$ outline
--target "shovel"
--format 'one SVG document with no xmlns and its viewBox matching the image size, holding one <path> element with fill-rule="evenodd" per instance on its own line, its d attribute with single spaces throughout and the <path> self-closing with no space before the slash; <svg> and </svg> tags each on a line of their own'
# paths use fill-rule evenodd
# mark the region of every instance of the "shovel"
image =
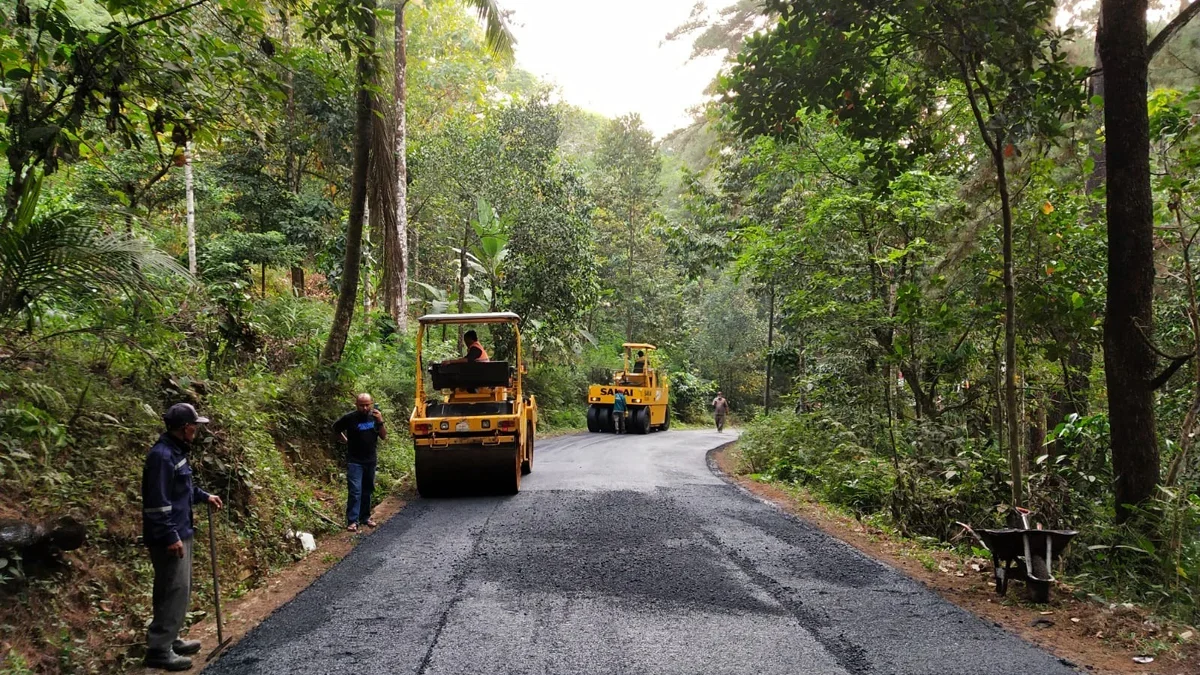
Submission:
<svg viewBox="0 0 1200 675">
<path fill-rule="evenodd" d="M 209 526 L 210 557 L 213 579 L 213 591 L 215 604 L 218 644 L 214 650 L 210 652 L 206 658 L 206 662 L 210 661 L 232 641 L 232 637 L 224 639 L 220 602 L 220 593 L 217 562 L 215 534 L 215 528 L 216 524 L 213 515 L 213 508 L 210 502 L 207 506 Z"/>
</svg>

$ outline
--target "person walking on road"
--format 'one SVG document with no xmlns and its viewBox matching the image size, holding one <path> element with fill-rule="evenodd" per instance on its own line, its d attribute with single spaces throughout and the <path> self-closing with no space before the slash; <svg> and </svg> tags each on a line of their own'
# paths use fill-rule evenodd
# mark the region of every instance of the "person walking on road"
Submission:
<svg viewBox="0 0 1200 675">
<path fill-rule="evenodd" d="M 195 485 L 188 455 L 200 425 L 209 422 L 188 403 L 179 403 L 170 407 L 162 417 L 166 429 L 145 457 L 142 481 L 143 518 L 143 538 L 149 552 L 154 572 L 152 601 L 153 618 L 148 630 L 144 666 L 172 671 L 189 670 L 193 660 L 187 657 L 200 651 L 201 643 L 196 640 L 181 640 L 178 636 L 189 608 L 193 554 L 194 525 L 193 504 L 208 503 L 219 510 L 224 506 L 220 496 L 210 494 Z"/>
<path fill-rule="evenodd" d="M 357 397 L 354 410 L 344 415 L 334 423 L 333 429 L 341 442 L 347 444 L 347 529 L 357 533 L 360 524 L 373 528 L 377 523 L 370 518 L 377 465 L 377 446 L 380 439 L 386 440 L 387 434 L 382 415 L 369 394 L 363 393 Z"/>
<path fill-rule="evenodd" d="M 719 391 L 712 403 L 714 410 L 714 414 L 716 426 L 719 432 L 722 433 L 728 411 L 728 402 L 723 395 L 723 393 Z"/>
<path fill-rule="evenodd" d="M 624 393 L 617 391 L 614 395 L 614 402 L 612 410 L 613 420 L 615 433 L 623 435 L 626 431 L 626 399 Z"/>
</svg>

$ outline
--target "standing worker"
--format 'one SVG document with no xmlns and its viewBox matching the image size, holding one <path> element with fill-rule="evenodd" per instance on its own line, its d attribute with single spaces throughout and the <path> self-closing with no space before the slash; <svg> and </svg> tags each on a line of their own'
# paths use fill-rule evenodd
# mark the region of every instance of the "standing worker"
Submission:
<svg viewBox="0 0 1200 675">
<path fill-rule="evenodd" d="M 612 412 L 615 432 L 618 434 L 624 434 L 626 430 L 626 399 L 624 393 L 617 391 L 614 396 L 614 402 Z"/>
<path fill-rule="evenodd" d="M 211 495 L 193 484 L 193 474 L 187 458 L 200 424 L 208 423 L 208 419 L 200 416 L 192 405 L 180 402 L 170 407 L 162 417 L 166 428 L 145 458 L 142 482 L 143 516 L 143 538 L 149 551 L 154 572 L 153 595 L 153 618 L 148 630 L 144 666 L 172 671 L 189 670 L 193 663 L 187 656 L 199 652 L 202 644 L 196 640 L 180 640 L 178 636 L 190 604 L 190 596 L 194 531 L 193 504 L 207 502 L 219 510 L 224 504 L 219 496 Z"/>
<path fill-rule="evenodd" d="M 728 403 L 720 390 L 712 403 L 714 410 L 715 421 L 718 431 L 722 433 L 725 421 L 728 411 Z"/>
<path fill-rule="evenodd" d="M 369 394 L 363 393 L 357 397 L 354 410 L 344 415 L 333 424 L 333 431 L 338 434 L 340 442 L 347 444 L 347 530 L 357 533 L 359 524 L 374 528 L 377 522 L 370 518 L 377 465 L 377 448 L 378 440 L 387 438 L 387 433 L 381 413 Z"/>
</svg>

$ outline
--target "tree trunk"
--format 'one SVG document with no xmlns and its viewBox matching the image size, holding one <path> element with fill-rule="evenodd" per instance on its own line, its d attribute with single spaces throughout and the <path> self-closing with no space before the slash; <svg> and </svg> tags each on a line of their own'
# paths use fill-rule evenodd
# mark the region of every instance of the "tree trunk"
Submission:
<svg viewBox="0 0 1200 675">
<path fill-rule="evenodd" d="M 1001 202 L 1003 238 L 1003 280 L 1005 300 L 1005 385 L 1004 396 L 1009 448 L 1012 506 L 1017 507 L 1023 506 L 1023 487 L 1021 447 L 1016 383 L 1017 369 L 1016 344 L 1016 314 L 1013 245 L 1013 227 L 1010 197 L 1004 155 L 1004 141 L 1002 136 L 997 136 L 992 152 L 997 175 L 997 187 Z"/>
<path fill-rule="evenodd" d="M 1089 198 L 1103 185 L 1106 179 L 1106 154 L 1103 140 L 1094 140 L 1090 145 L 1090 157 L 1093 162 L 1093 171 L 1085 178 L 1085 192 Z M 1089 93 L 1092 98 L 1098 97 L 1104 99 L 1105 93 L 1103 62 L 1098 39 L 1094 47 L 1095 73 L 1089 80 Z M 1097 130 L 1102 128 L 1104 122 L 1103 107 L 1093 105 L 1090 116 L 1090 120 Z M 1104 22 L 1103 7 L 1101 7 L 1097 24 L 1097 36 L 1103 30 Z M 1102 215 L 1097 208 L 1094 214 L 1099 217 Z"/>
<path fill-rule="evenodd" d="M 366 225 L 363 235 L 363 249 L 365 253 L 362 257 L 368 260 L 372 249 L 371 234 L 379 229 L 379 215 L 378 210 L 373 208 L 371 169 L 369 164 L 368 171 L 368 196 L 364 208 L 364 221 Z M 371 305 L 370 273 L 372 269 L 368 266 L 365 273 L 361 274 L 362 286 L 362 301 L 364 326 L 370 322 L 369 315 Z M 375 126 L 378 118 L 376 115 L 372 120 L 372 140 L 374 141 Z M 372 158 L 371 163 L 375 155 L 374 151 L 378 148 L 372 147 L 370 154 Z M 378 102 L 375 100 L 372 105 Z"/>
<path fill-rule="evenodd" d="M 1193 359 L 1193 396 L 1180 431 L 1179 448 L 1169 465 L 1164 485 L 1170 489 L 1176 485 L 1181 473 L 1187 466 L 1189 454 L 1194 443 L 1194 436 L 1200 409 L 1200 359 Z M 1187 314 L 1192 335 L 1193 352 L 1200 354 L 1200 302 L 1197 298 L 1197 292 L 1194 271 L 1190 261 L 1190 247 L 1193 241 L 1187 237 L 1176 195 L 1172 201 L 1171 208 L 1175 217 L 1180 239 L 1180 249 L 1184 263 L 1185 290 L 1188 301 Z"/>
<path fill-rule="evenodd" d="M 5 209 L 3 219 L 0 223 L 0 231 L 6 230 L 14 220 L 21 196 L 25 189 L 28 177 L 23 160 L 14 161 L 10 158 L 10 177 L 5 193 Z"/>
<path fill-rule="evenodd" d="M 285 181 L 289 190 L 294 194 L 300 194 L 300 173 L 292 143 L 285 143 Z M 284 70 L 284 83 L 286 91 L 286 107 L 287 138 L 292 138 L 295 132 L 295 102 L 293 73 L 290 68 Z M 292 265 L 291 270 L 291 281 L 294 297 L 302 297 L 306 296 L 305 285 L 305 269 L 300 265 Z M 289 15 L 286 10 L 281 10 L 281 25 L 282 41 L 285 52 L 289 52 L 291 44 L 290 38 Z"/>
<path fill-rule="evenodd" d="M 1147 0 L 1102 0 L 1103 23 L 1097 39 L 1105 69 L 1105 118 L 1106 140 L 1108 260 L 1107 304 L 1104 328 L 1104 353 L 1109 409 L 1117 520 L 1124 523 L 1132 513 L 1129 507 L 1146 502 L 1153 494 L 1159 481 L 1160 463 L 1151 386 L 1156 357 L 1149 342 L 1152 331 L 1152 308 L 1155 271 L 1153 253 L 1153 208 L 1149 169 L 1148 70 L 1146 31 Z"/>
<path fill-rule="evenodd" d="M 192 155 L 189 143 L 185 151 L 185 162 L 184 166 L 185 182 L 186 222 L 189 273 L 193 276 L 197 275 L 195 219 L 194 184 L 192 160 Z"/>
<path fill-rule="evenodd" d="M 1088 411 L 1088 393 L 1090 389 L 1090 374 L 1093 362 L 1092 352 L 1086 344 L 1082 344 L 1078 336 L 1069 336 L 1071 341 L 1066 358 L 1061 362 L 1064 372 L 1063 391 L 1057 398 L 1050 426 L 1056 426 L 1072 414 L 1080 416 L 1086 415 Z"/>
<path fill-rule="evenodd" d="M 398 216 L 394 158 L 392 141 L 394 132 L 385 116 L 377 115 L 372 120 L 372 145 L 369 187 L 370 221 L 372 232 L 380 233 L 383 246 L 383 271 L 380 288 L 383 303 L 389 315 L 398 322 L 399 277 L 404 273 L 404 260 L 399 256 L 398 229 L 396 220 Z M 383 109 L 382 100 L 376 98 L 376 109 Z"/>
<path fill-rule="evenodd" d="M 385 238 L 385 271 L 387 282 L 388 309 L 401 332 L 405 332 L 408 312 L 408 234 L 406 145 L 407 125 L 406 105 L 407 101 L 406 83 L 407 77 L 406 31 L 404 19 L 407 0 L 399 0 L 395 3 L 394 68 L 394 106 L 395 118 L 394 145 L 395 218 L 394 227 Z"/>
<path fill-rule="evenodd" d="M 305 286 L 305 271 L 303 267 L 299 266 L 291 266 L 291 279 L 293 292 L 296 297 L 303 297 L 306 295 Z"/>
<path fill-rule="evenodd" d="M 772 366 L 772 356 L 774 332 L 775 296 L 775 284 L 773 281 L 770 286 L 769 310 L 768 319 L 768 340 L 766 362 L 766 378 L 764 396 L 764 411 L 770 413 Z"/>
<path fill-rule="evenodd" d="M 1047 432 L 1047 422 L 1046 409 L 1039 403 L 1038 407 L 1027 421 L 1028 441 L 1027 462 L 1032 472 L 1036 466 L 1036 458 L 1045 453 L 1045 444 Z"/>
<path fill-rule="evenodd" d="M 461 244 L 460 253 L 460 264 L 458 308 L 458 313 L 464 313 L 467 290 L 466 282 L 467 272 L 467 260 L 466 255 L 470 240 L 471 227 L 470 220 L 467 219 Z M 461 324 L 458 327 L 458 346 L 463 347 L 463 328 Z"/>
<path fill-rule="evenodd" d="M 350 204 L 342 278 L 332 327 L 321 357 L 321 363 L 328 365 L 339 361 L 345 346 L 353 317 L 360 274 L 361 248 L 372 130 L 372 95 L 367 86 L 374 78 L 375 65 L 372 54 L 360 51 L 357 62 L 357 93 L 354 148 Z M 373 43 L 375 36 L 374 0 L 362 0 L 362 6 L 367 16 L 365 30 L 367 40 Z"/>
<path fill-rule="evenodd" d="M 411 248 L 412 256 L 412 273 L 414 281 L 420 281 L 420 228 L 415 225 L 411 228 L 413 240 Z"/>
<path fill-rule="evenodd" d="M 627 281 L 630 283 L 626 290 L 626 341 L 631 343 L 634 339 L 633 335 L 634 327 L 634 295 L 632 291 L 634 250 L 634 229 L 633 208 L 630 207 L 628 217 L 628 248 L 627 271 Z"/>
</svg>

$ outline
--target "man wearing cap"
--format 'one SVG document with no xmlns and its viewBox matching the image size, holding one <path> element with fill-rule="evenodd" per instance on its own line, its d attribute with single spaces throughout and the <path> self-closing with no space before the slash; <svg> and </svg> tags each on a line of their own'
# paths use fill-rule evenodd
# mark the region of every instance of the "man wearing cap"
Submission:
<svg viewBox="0 0 1200 675">
<path fill-rule="evenodd" d="M 142 483 L 143 513 L 143 538 L 149 551 L 154 571 L 153 600 L 153 619 L 148 630 L 145 666 L 176 671 L 191 669 L 192 661 L 187 655 L 198 653 L 201 646 L 199 641 L 178 639 L 190 602 L 194 525 L 192 504 L 206 502 L 219 509 L 223 506 L 222 498 L 210 494 L 194 485 L 188 455 L 199 426 L 210 420 L 200 416 L 191 404 L 179 403 L 170 407 L 163 417 L 166 430 L 146 455 Z"/>
</svg>

